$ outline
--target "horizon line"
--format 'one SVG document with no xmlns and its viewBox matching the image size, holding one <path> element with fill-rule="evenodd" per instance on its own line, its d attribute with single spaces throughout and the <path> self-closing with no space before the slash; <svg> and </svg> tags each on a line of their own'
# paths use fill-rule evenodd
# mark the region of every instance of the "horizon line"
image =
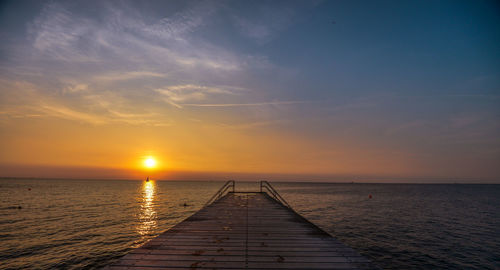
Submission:
<svg viewBox="0 0 500 270">
<path fill-rule="evenodd" d="M 308 180 L 289 180 L 278 179 L 274 180 L 265 180 L 266 181 L 277 183 L 301 183 L 320 184 L 324 183 L 339 184 L 419 184 L 432 185 L 447 184 L 454 185 L 452 184 L 475 185 L 492 185 L 490 184 L 499 185 L 500 183 L 500 179 L 493 179 L 489 180 L 498 182 L 463 182 L 463 180 L 473 180 L 471 179 L 461 179 L 456 181 L 440 182 L 392 182 L 388 181 L 384 182 L 379 182 L 376 180 L 372 182 L 364 180 L 359 181 L 327 180 L 322 181 L 318 180 L 306 181 Z M 0 176 L 0 180 L 72 180 L 111 181 L 144 181 L 144 179 L 120 178 L 77 177 L 26 177 L 4 176 Z M 248 179 L 238 180 L 230 177 L 223 179 L 149 179 L 154 181 L 189 182 L 222 182 L 230 180 L 233 180 L 237 182 L 259 182 L 264 180 L 249 180 Z M 438 178 L 418 178 L 421 180 L 434 180 Z M 418 180 L 414 178 L 400 178 L 398 179 L 415 180 Z M 454 180 L 452 179 L 446 178 L 446 180 Z"/>
</svg>

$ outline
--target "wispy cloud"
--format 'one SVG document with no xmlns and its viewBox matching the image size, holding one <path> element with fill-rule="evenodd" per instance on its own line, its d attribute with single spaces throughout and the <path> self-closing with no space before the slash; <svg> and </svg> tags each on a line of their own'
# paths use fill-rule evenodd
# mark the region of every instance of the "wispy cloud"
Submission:
<svg viewBox="0 0 500 270">
<path fill-rule="evenodd" d="M 88 86 L 89 85 L 81 83 L 83 84 L 76 84 L 70 85 L 64 88 L 63 91 L 63 92 L 68 93 L 73 93 L 77 92 L 84 91 L 88 90 Z"/>
<path fill-rule="evenodd" d="M 37 85 L 27 82 L 18 81 L 13 82 L 0 80 L 0 92 L 1 96 L 5 97 L 0 104 L 0 118 L 6 120 L 6 119 L 29 118 L 55 118 L 91 124 L 92 125 L 103 125 L 111 123 L 123 123 L 133 125 L 164 126 L 172 125 L 172 121 L 167 117 L 160 114 L 149 111 L 139 112 L 137 108 L 131 108 L 130 101 L 112 92 L 95 93 L 84 85 L 76 85 L 72 87 L 80 90 L 70 89 L 73 98 L 68 100 L 63 96 L 52 95 L 52 96 L 45 95 L 43 90 Z"/>
<path fill-rule="evenodd" d="M 183 102 L 201 100 L 205 100 L 209 95 L 224 94 L 233 94 L 233 92 L 229 90 L 216 87 L 211 87 L 189 84 L 184 85 L 177 85 L 165 87 L 160 89 L 156 89 L 155 91 L 161 94 L 166 102 L 176 107 L 180 108 L 184 105 Z"/>
<path fill-rule="evenodd" d="M 263 106 L 284 105 L 288 105 L 301 104 L 310 103 L 313 101 L 273 101 L 272 102 L 268 102 L 246 103 L 236 103 L 214 104 L 197 104 L 193 103 L 183 104 L 184 106 L 203 107 L 246 107 Z"/>
<path fill-rule="evenodd" d="M 295 13 L 295 9 L 285 6 L 274 7 L 270 5 L 265 6 L 257 6 L 255 11 L 249 14 L 255 14 L 256 16 L 249 16 L 233 15 L 233 19 L 241 34 L 262 44 L 271 40 L 275 34 L 283 30 L 292 24 Z"/>
<path fill-rule="evenodd" d="M 227 9 L 226 5 L 210 2 L 187 3 L 164 17 L 151 16 L 134 7 L 135 2 L 124 2 L 116 3 L 97 3 L 100 12 L 91 14 L 79 11 L 76 4 L 61 2 L 48 2 L 39 15 L 29 24 L 27 40 L 31 42 L 26 48 L 29 54 L 23 51 L 14 56 L 18 62 L 8 70 L 14 77 L 22 74 L 34 87 L 30 95 L 14 95 L 8 98 L 26 106 L 36 115 L 86 122 L 92 124 L 122 123 L 143 125 L 170 125 L 175 122 L 170 119 L 169 107 L 165 108 L 159 101 L 165 102 L 176 108 L 195 111 L 194 107 L 232 108 L 245 107 L 256 112 L 244 115 L 246 122 L 266 122 L 275 117 L 261 107 L 284 106 L 307 103 L 307 101 L 289 101 L 274 94 L 270 82 L 256 80 L 256 74 L 282 74 L 279 67 L 273 65 L 265 55 L 242 53 L 203 37 L 203 32 L 219 19 L 220 11 Z M 237 28 L 242 31 L 249 30 L 254 39 L 267 40 L 292 23 L 294 12 L 292 8 L 278 9 L 261 10 L 263 21 L 253 18 L 227 18 L 238 23 Z M 267 102 L 241 102 L 248 100 L 272 100 Z M 269 26 L 268 30 L 261 28 L 262 32 L 252 31 L 261 27 Z M 28 69 L 38 71 L 25 76 Z M 203 118 L 194 114 L 185 117 Z M 14 108 L 7 103 L 3 107 Z M 18 109 L 16 115 L 23 115 Z"/>
<path fill-rule="evenodd" d="M 172 126 L 172 121 L 157 118 L 155 114 L 137 114 L 125 113 L 109 109 L 107 114 L 102 113 L 98 114 L 85 113 L 74 109 L 69 108 L 59 104 L 49 104 L 31 107 L 32 110 L 40 113 L 37 114 L 23 114 L 23 117 L 51 117 L 97 125 L 102 125 L 112 123 L 123 123 L 131 125 L 150 126 Z"/>
<path fill-rule="evenodd" d="M 92 56 L 90 51 L 91 47 L 83 48 L 81 45 L 89 42 L 95 32 L 97 25 L 92 21 L 82 17 L 76 16 L 59 4 L 54 2 L 49 2 L 43 9 L 41 13 L 29 27 L 29 31 L 33 38 L 33 47 L 45 54 L 54 59 L 66 61 L 77 62 L 98 61 L 98 59 Z"/>
<path fill-rule="evenodd" d="M 73 120 L 85 122 L 93 124 L 103 124 L 107 122 L 106 120 L 99 116 L 89 114 L 81 112 L 68 108 L 64 106 L 48 105 L 42 105 L 34 108 L 35 110 L 39 110 L 40 112 L 46 114 L 44 115 L 55 117 L 69 120 Z"/>
<path fill-rule="evenodd" d="M 164 78 L 168 75 L 156 72 L 140 71 L 131 71 L 129 72 L 120 72 L 122 73 L 114 72 L 102 75 L 98 75 L 93 78 L 95 79 L 93 80 L 110 82 L 115 81 L 129 80 L 147 78 Z"/>
<path fill-rule="evenodd" d="M 253 122 L 237 123 L 230 123 L 232 124 L 225 123 L 221 123 L 217 125 L 221 127 L 229 129 L 237 129 L 235 130 L 242 129 L 250 129 L 268 126 L 275 126 L 278 124 L 285 124 L 290 122 L 287 120 L 274 120 L 272 121 L 257 121 Z"/>
<path fill-rule="evenodd" d="M 252 6 L 252 12 L 246 13 L 243 16 L 240 12 L 232 16 L 235 26 L 239 29 L 240 34 L 254 41 L 259 44 L 264 44 L 272 40 L 277 35 L 295 23 L 297 19 L 298 11 L 299 10 L 303 12 L 318 3 L 314 1 L 305 1 L 291 5 L 274 5 L 271 3 L 266 3 L 266 5 L 262 5 L 256 4 Z"/>
<path fill-rule="evenodd" d="M 61 3 L 51 2 L 45 6 L 41 13 L 29 27 L 30 36 L 33 42 L 33 47 L 39 54 L 47 59 L 70 62 L 82 62 L 106 64 L 129 63 L 122 66 L 114 66 L 113 69 L 122 69 L 134 62 L 140 66 L 153 68 L 149 76 L 165 69 L 165 65 L 169 66 L 168 70 L 179 68 L 195 68 L 233 70 L 238 68 L 243 61 L 239 61 L 239 56 L 205 41 L 192 39 L 192 33 L 202 28 L 205 24 L 217 11 L 217 6 L 208 2 L 190 5 L 186 8 L 168 17 L 152 20 L 131 8 L 102 7 L 100 20 L 86 17 Z M 149 75 L 146 73 L 140 74 L 126 71 L 129 76 Z"/>
</svg>

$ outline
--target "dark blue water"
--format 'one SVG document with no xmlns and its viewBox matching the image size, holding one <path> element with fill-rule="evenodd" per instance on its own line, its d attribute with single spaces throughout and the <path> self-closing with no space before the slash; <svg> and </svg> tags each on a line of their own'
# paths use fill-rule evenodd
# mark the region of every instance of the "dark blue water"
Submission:
<svg viewBox="0 0 500 270">
<path fill-rule="evenodd" d="M 389 269 L 500 269 L 500 185 L 453 185 L 361 184 L 276 184 L 276 188 L 290 201 L 295 209 L 345 243 L 373 260 L 381 267 Z"/>
<path fill-rule="evenodd" d="M 393 269 L 500 269 L 500 185 L 429 185 L 276 183 L 275 187 L 291 205 L 297 211 L 345 243 L 371 259 L 382 268 Z M 92 269 L 101 267 L 147 241 L 197 211 L 223 183 L 219 182 L 179 182 L 153 181 L 149 182 L 108 180 L 38 180 L 0 179 L 0 269 L 47 269 L 51 268 L 72 269 Z M 258 189 L 258 183 L 237 183 L 237 189 Z"/>
</svg>

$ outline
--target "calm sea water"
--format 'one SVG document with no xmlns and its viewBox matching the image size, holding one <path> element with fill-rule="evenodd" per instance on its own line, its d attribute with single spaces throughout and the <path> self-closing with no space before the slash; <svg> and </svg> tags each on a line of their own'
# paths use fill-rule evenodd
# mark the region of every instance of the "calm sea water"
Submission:
<svg viewBox="0 0 500 270">
<path fill-rule="evenodd" d="M 382 268 L 393 269 L 500 269 L 500 185 L 439 185 L 276 183 L 275 187 L 295 210 L 362 254 L 370 258 Z M 92 269 L 101 267 L 161 233 L 198 210 L 222 184 L 222 182 L 189 182 L 96 180 L 38 180 L 0 179 L 0 269 L 47 269 L 51 268 L 72 269 Z M 258 183 L 237 183 L 237 190 L 258 189 Z"/>
</svg>

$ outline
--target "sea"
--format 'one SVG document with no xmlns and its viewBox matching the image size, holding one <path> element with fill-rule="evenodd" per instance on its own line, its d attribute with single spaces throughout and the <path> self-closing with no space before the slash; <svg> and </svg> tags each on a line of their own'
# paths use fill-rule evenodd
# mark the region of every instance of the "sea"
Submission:
<svg viewBox="0 0 500 270">
<path fill-rule="evenodd" d="M 293 209 L 347 245 L 355 249 L 382 269 L 500 269 L 500 185 L 460 184 L 389 184 L 276 182 L 272 184 Z M 0 179 L 0 269 L 99 269 L 153 238 L 199 210 L 219 188 L 225 182 L 100 180 L 44 179 Z M 236 190 L 258 190 L 259 182 L 236 182 Z"/>
</svg>

